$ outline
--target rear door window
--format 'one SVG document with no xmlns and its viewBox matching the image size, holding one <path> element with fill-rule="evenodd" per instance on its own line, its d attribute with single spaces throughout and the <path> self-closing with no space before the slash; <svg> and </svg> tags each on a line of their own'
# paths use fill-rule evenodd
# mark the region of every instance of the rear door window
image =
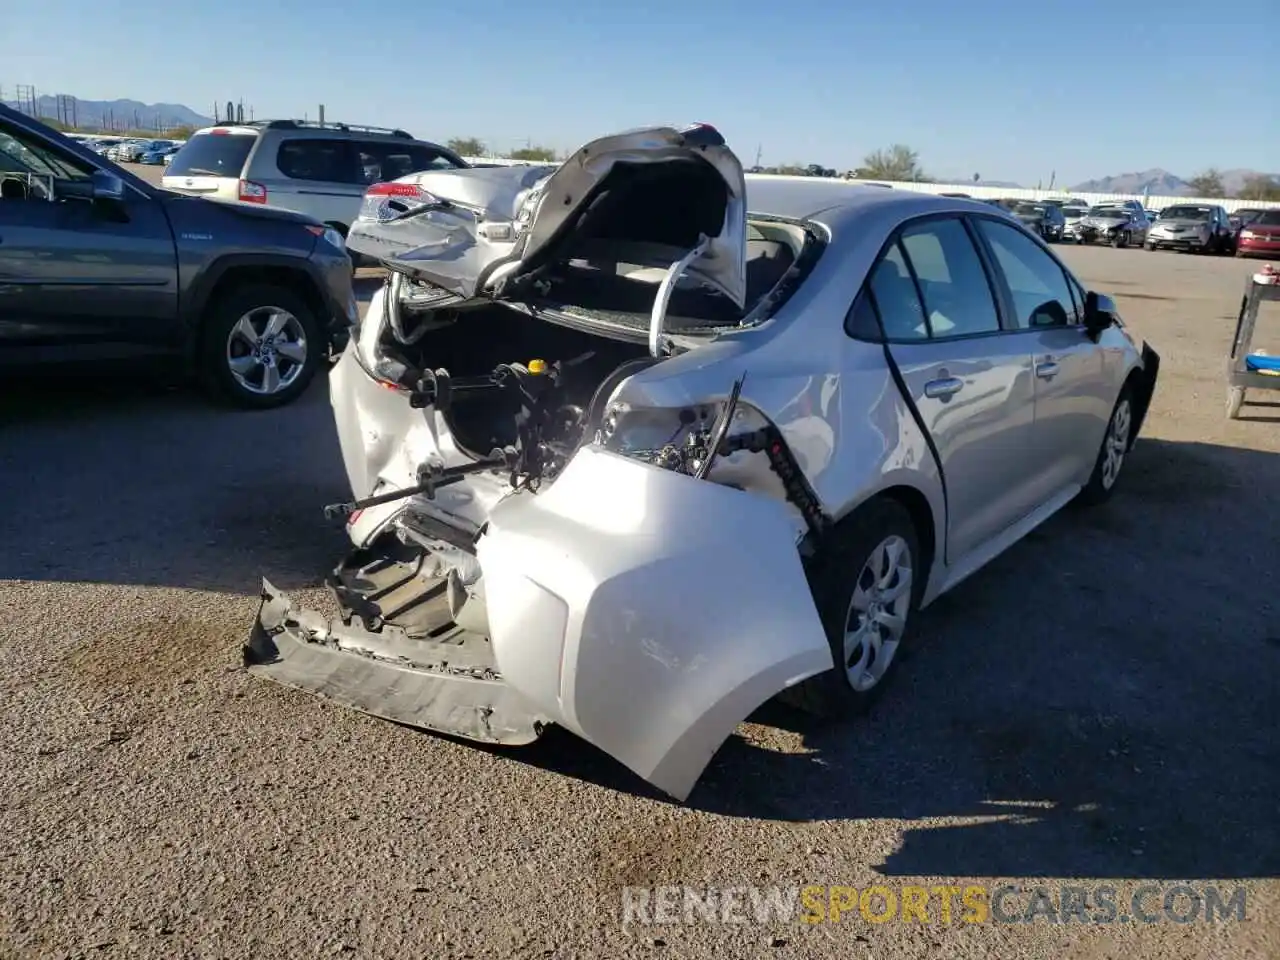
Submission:
<svg viewBox="0 0 1280 960">
<path fill-rule="evenodd" d="M 427 170 L 454 169 L 462 166 L 455 158 L 444 152 L 422 144 L 379 141 L 355 143 L 358 156 L 361 181 L 366 184 L 389 181 Z"/>
<path fill-rule="evenodd" d="M 930 221 L 908 227 L 902 232 L 900 242 L 920 287 L 930 336 L 934 338 L 962 336 L 999 332 L 999 317 L 984 267 L 964 225 L 957 218 Z"/>
<path fill-rule="evenodd" d="M 211 133 L 193 136 L 174 156 L 168 167 L 166 176 L 213 176 L 239 179 L 249 155 L 258 138 L 256 134 L 218 134 Z"/>
<path fill-rule="evenodd" d="M 314 138 L 283 140 L 277 151 L 276 164 L 282 175 L 291 179 L 335 183 L 362 183 L 357 169 L 351 143 L 345 140 Z"/>
</svg>

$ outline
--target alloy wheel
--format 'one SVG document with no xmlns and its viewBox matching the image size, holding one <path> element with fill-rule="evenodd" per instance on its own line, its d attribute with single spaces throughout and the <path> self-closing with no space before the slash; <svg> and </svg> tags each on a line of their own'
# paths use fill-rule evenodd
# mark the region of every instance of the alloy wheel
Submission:
<svg viewBox="0 0 1280 960">
<path fill-rule="evenodd" d="M 843 651 L 846 672 L 850 686 L 857 692 L 868 692 L 884 678 L 896 654 L 904 634 L 912 598 L 913 571 L 910 547 L 902 537 L 895 534 L 886 538 L 872 551 L 857 578 L 846 618 Z"/>
<path fill-rule="evenodd" d="M 290 312 L 277 306 L 262 306 L 245 313 L 231 328 L 226 345 L 226 363 L 237 384 L 250 393 L 261 395 L 273 395 L 289 387 L 303 373 L 308 355 L 308 343 L 302 323 Z"/>
<path fill-rule="evenodd" d="M 1115 409 L 1104 443 L 1104 455 L 1101 478 L 1103 488 L 1109 490 L 1116 482 L 1128 450 L 1131 426 L 1131 406 L 1128 398 L 1122 398 Z"/>
</svg>

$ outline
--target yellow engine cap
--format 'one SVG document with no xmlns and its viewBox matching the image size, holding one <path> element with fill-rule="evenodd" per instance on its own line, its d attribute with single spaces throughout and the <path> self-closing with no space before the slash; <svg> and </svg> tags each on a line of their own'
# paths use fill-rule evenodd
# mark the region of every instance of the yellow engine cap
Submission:
<svg viewBox="0 0 1280 960">
<path fill-rule="evenodd" d="M 528 362 L 527 367 L 528 371 L 533 374 L 542 374 L 546 372 L 547 366 L 546 362 L 541 359 L 533 359 Z"/>
</svg>

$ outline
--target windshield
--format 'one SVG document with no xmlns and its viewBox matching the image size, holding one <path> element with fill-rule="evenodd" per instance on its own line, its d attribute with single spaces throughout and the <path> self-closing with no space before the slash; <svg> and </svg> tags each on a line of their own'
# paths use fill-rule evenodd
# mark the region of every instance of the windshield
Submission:
<svg viewBox="0 0 1280 960">
<path fill-rule="evenodd" d="M 1212 216 L 1212 208 L 1207 206 L 1176 206 L 1163 210 L 1160 219 L 1165 220 L 1209 220 Z"/>
<path fill-rule="evenodd" d="M 1088 211 L 1082 207 L 1065 207 L 1063 210 L 1064 216 L 1069 219 L 1080 218 L 1086 215 Z"/>
<path fill-rule="evenodd" d="M 1241 208 L 1230 215 L 1242 224 L 1252 222 L 1266 213 L 1271 212 L 1258 209 Z"/>
<path fill-rule="evenodd" d="M 239 178 L 252 148 L 258 139 L 256 134 L 204 134 L 192 137 L 174 156 L 169 165 L 166 176 L 207 176 Z"/>
<path fill-rule="evenodd" d="M 1089 216 L 1094 217 L 1119 219 L 1128 217 L 1128 211 L 1123 208 L 1104 206 L 1095 206 L 1089 210 Z"/>
<path fill-rule="evenodd" d="M 1046 208 L 1044 204 L 1039 204 L 1021 203 L 1016 206 L 1014 211 L 1017 215 L 1024 216 L 1042 216 L 1046 213 Z"/>
<path fill-rule="evenodd" d="M 1252 218 L 1248 221 L 1250 225 L 1257 225 L 1280 226 L 1280 210 L 1270 210 L 1259 212 Z"/>
</svg>

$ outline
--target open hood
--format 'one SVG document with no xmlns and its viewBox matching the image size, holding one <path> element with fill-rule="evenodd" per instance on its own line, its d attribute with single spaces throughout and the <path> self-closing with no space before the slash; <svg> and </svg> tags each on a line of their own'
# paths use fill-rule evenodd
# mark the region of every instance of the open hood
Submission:
<svg viewBox="0 0 1280 960">
<path fill-rule="evenodd" d="M 746 217 L 744 173 L 740 162 L 713 127 L 699 125 L 680 130 L 663 126 L 629 131 L 591 141 L 560 165 L 492 167 L 426 171 L 370 187 L 347 239 L 351 250 L 380 260 L 389 268 L 464 298 L 513 296 L 521 281 L 548 266 L 577 261 L 630 273 L 649 268 L 665 268 L 697 251 L 683 268 L 684 276 L 712 287 L 741 307 L 745 304 Z"/>
</svg>

